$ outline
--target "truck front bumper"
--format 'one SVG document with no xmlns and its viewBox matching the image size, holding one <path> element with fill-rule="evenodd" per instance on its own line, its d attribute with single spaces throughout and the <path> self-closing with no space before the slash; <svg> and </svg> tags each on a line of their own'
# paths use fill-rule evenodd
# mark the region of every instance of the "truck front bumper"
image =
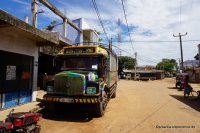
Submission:
<svg viewBox="0 0 200 133">
<path fill-rule="evenodd" d="M 43 100 L 47 102 L 54 102 L 69 103 L 99 103 L 100 101 L 99 97 L 73 97 L 61 96 L 46 94 L 45 96 L 44 94 Z"/>
</svg>

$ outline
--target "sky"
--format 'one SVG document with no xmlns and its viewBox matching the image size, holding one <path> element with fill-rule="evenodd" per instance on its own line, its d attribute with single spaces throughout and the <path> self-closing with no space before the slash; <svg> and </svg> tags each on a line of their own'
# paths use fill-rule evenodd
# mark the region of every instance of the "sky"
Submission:
<svg viewBox="0 0 200 133">
<path fill-rule="evenodd" d="M 97 6 L 108 37 L 113 39 L 113 44 L 123 50 L 121 53 L 124 56 L 129 56 L 134 57 L 134 53 L 137 52 L 138 65 L 155 65 L 164 58 L 174 59 L 178 61 L 181 58 L 179 37 L 173 37 L 173 35 L 184 34 L 187 32 L 187 35 L 182 37 L 183 53 L 183 60 L 193 60 L 198 51 L 197 45 L 200 44 L 200 7 L 200 0 L 123 0 L 130 32 L 130 37 L 127 29 L 127 28 L 121 0 L 96 0 Z M 84 18 L 90 26 L 92 28 L 100 32 L 104 43 L 108 43 L 106 37 L 99 22 L 95 11 L 92 4 L 91 0 L 48 0 L 52 3 L 70 19 Z M 26 14 L 29 18 L 29 23 L 31 20 L 31 0 L 0 0 L 0 9 L 1 9 L 23 20 Z M 38 14 L 38 28 L 44 28 L 53 21 L 61 22 L 61 19 L 43 5 L 40 2 L 39 6 L 39 10 L 43 10 L 45 13 Z M 121 43 L 118 43 L 117 37 L 120 32 L 121 38 Z M 118 19 L 122 20 L 120 26 L 118 24 Z M 117 54 L 120 53 L 118 49 L 115 49 Z M 131 35 L 132 43 L 129 40 Z"/>
</svg>

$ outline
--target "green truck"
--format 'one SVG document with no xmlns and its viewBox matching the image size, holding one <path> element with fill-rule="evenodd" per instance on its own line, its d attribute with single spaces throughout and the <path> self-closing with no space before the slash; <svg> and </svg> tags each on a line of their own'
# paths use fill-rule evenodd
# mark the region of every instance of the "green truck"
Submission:
<svg viewBox="0 0 200 133">
<path fill-rule="evenodd" d="M 94 107 L 94 113 L 99 116 L 103 116 L 108 102 L 112 98 L 116 98 L 116 92 L 118 77 L 118 59 L 116 54 L 111 50 L 101 45 L 87 45 L 83 44 L 76 46 L 69 46 L 65 47 L 60 51 L 55 59 L 55 66 L 57 73 L 55 76 L 53 81 L 47 85 L 47 94 L 45 94 L 43 98 L 46 104 L 46 108 L 52 108 L 56 104 L 60 102 L 65 104 L 70 103 L 77 104 L 89 104 Z"/>
</svg>

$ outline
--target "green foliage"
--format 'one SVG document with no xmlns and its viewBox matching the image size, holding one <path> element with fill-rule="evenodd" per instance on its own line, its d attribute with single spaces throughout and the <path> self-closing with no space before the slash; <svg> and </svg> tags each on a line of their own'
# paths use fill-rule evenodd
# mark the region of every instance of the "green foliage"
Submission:
<svg viewBox="0 0 200 133">
<path fill-rule="evenodd" d="M 54 20 L 50 23 L 51 24 L 47 26 L 46 29 L 47 30 L 52 31 L 54 27 L 57 23 L 58 22 Z"/>
<path fill-rule="evenodd" d="M 57 22 L 58 21 L 54 20 L 51 22 L 51 25 L 55 25 Z"/>
<path fill-rule="evenodd" d="M 156 69 L 164 70 L 168 72 L 172 72 L 176 70 L 173 69 L 176 68 L 177 64 L 175 59 L 161 59 L 163 60 L 156 65 Z"/>
<path fill-rule="evenodd" d="M 104 40 L 101 38 L 100 37 L 98 41 L 101 42 Z"/>
<path fill-rule="evenodd" d="M 126 56 L 119 56 L 118 59 L 118 68 L 119 72 L 123 72 L 122 71 L 124 68 L 129 69 L 133 69 L 135 65 L 136 60 L 133 58 Z"/>
</svg>

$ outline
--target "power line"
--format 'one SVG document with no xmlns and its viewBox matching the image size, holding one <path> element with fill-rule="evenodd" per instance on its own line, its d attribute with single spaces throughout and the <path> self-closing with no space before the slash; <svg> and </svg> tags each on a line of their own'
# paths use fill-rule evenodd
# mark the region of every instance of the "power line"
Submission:
<svg viewBox="0 0 200 133">
<path fill-rule="evenodd" d="M 178 41 L 171 41 L 169 40 L 167 41 L 168 40 L 164 41 L 158 40 L 152 41 L 154 40 L 150 41 L 152 40 L 141 41 L 137 40 L 133 42 L 162 42 L 160 43 L 165 42 L 180 42 Z M 185 40 L 181 42 L 200 42 L 200 40 L 196 39 L 198 40 Z M 121 41 L 124 42 L 131 42 L 129 41 Z M 116 42 L 118 41 L 114 41 L 112 42 Z"/>
<path fill-rule="evenodd" d="M 147 62 L 156 63 L 157 65 L 158 62 L 153 61 L 144 59 L 138 58 L 139 60 Z"/>
<path fill-rule="evenodd" d="M 153 63 L 157 63 L 156 64 L 161 61 L 157 60 L 147 57 L 143 56 L 138 56 L 140 57 L 136 58 L 142 61 Z M 132 55 L 133 57 L 132 53 L 129 52 L 118 47 L 114 45 L 113 44 L 114 47 L 128 54 L 128 55 Z M 143 58 L 148 58 L 146 59 Z M 142 58 L 141 59 L 141 57 L 142 57 Z"/>
<path fill-rule="evenodd" d="M 182 8 L 182 0 L 180 0 L 180 15 L 179 13 L 180 17 L 180 32 L 181 30 L 181 20 Z"/>
<path fill-rule="evenodd" d="M 131 45 L 134 52 L 134 49 L 131 36 L 129 27 L 127 18 L 125 10 L 125 8 L 123 0 L 121 0 L 124 14 L 126 22 L 126 24 L 128 31 L 130 39 Z"/>
<path fill-rule="evenodd" d="M 118 47 L 114 45 L 111 45 L 114 47 L 128 54 L 133 56 L 133 54 L 129 52 Z"/>
<path fill-rule="evenodd" d="M 99 12 L 97 5 L 95 0 L 91 0 L 92 3 L 97 15 L 99 21 L 103 30 L 108 42 L 109 42 L 109 38 L 108 37 L 104 26 Z"/>
<path fill-rule="evenodd" d="M 141 56 L 139 57 L 145 58 L 149 60 L 156 61 L 161 61 L 159 60 L 158 60 L 144 56 L 139 55 Z"/>
</svg>

